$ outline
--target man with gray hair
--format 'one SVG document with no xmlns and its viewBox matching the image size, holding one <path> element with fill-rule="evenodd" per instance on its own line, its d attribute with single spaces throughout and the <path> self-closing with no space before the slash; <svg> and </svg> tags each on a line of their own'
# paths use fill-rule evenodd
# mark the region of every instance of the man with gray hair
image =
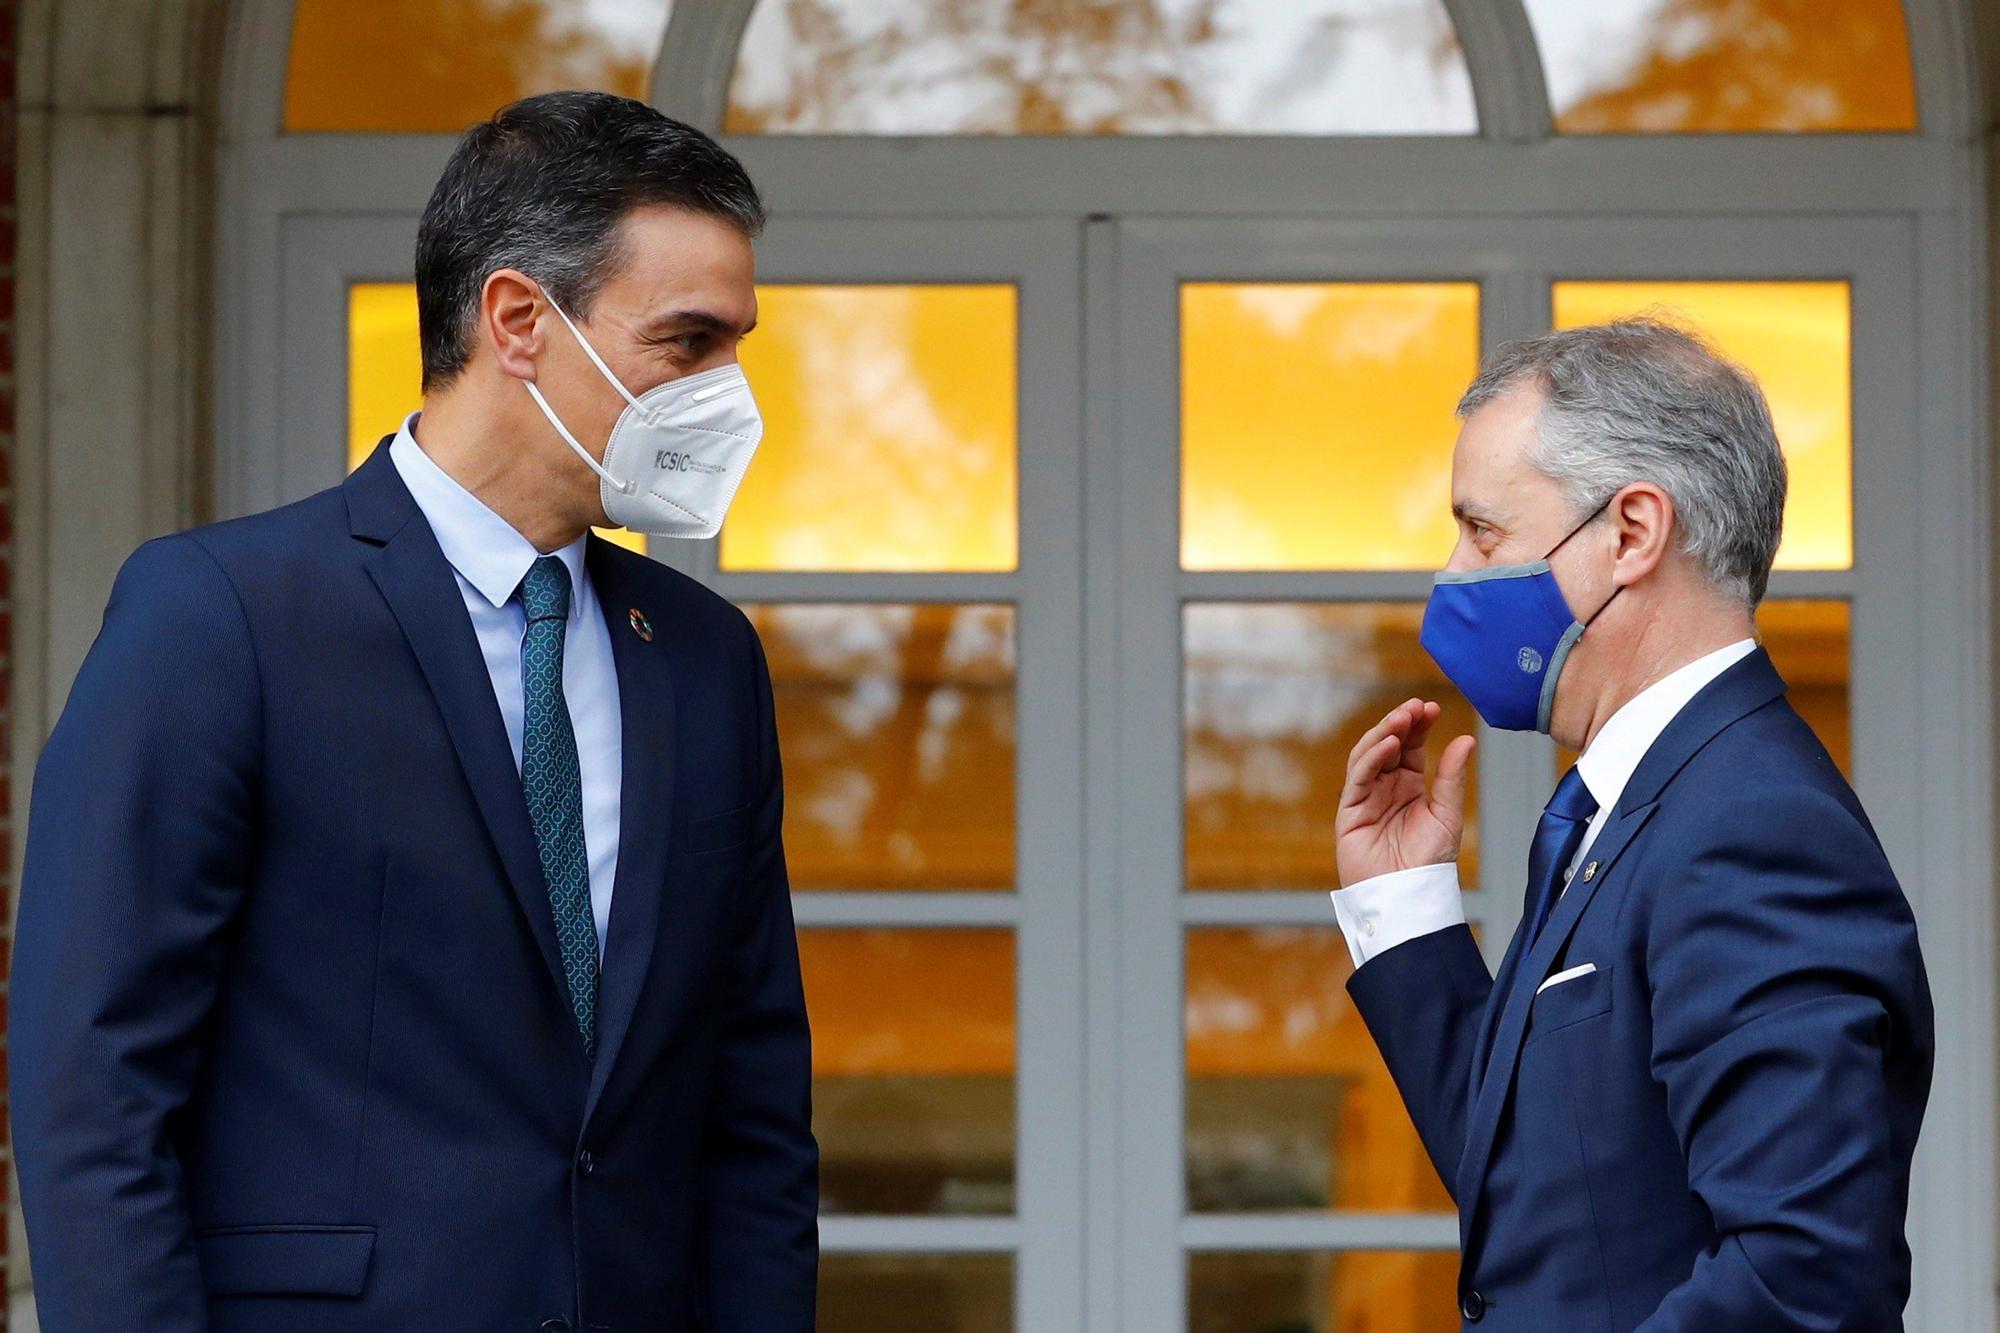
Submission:
<svg viewBox="0 0 2000 1333">
<path fill-rule="evenodd" d="M 1422 643 L 1491 727 L 1543 731 L 1582 755 L 1551 797 L 1532 840 L 1523 917 L 1495 979 L 1465 923 L 1456 868 L 1474 737 L 1450 741 L 1426 790 L 1426 745 L 1440 706 L 1415 698 L 1385 716 L 1353 749 L 1337 819 L 1340 889 L 1333 904 L 1357 967 L 1349 986 L 1461 1216 L 1460 1310 L 1465 1322 L 1503 1329 L 1872 1330 L 1900 1328 L 1911 1276 L 1904 1230 L 1911 1158 L 1930 1084 L 1933 1011 L 1911 912 L 1854 792 L 1797 712 L 1754 631 L 1779 542 L 1787 476 L 1768 410 L 1754 381 L 1685 331 L 1650 319 L 1565 331 L 1499 349 L 1464 396 L 1452 478 L 1459 540 L 1425 614 Z"/>
</svg>

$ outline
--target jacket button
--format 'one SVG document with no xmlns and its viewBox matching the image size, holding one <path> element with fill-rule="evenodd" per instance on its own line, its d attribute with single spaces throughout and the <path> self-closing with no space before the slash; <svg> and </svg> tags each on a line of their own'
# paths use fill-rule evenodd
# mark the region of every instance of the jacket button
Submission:
<svg viewBox="0 0 2000 1333">
<path fill-rule="evenodd" d="M 540 1327 L 540 1333 L 571 1333 L 571 1324 L 565 1319 L 559 1317 L 545 1320 Z"/>
<path fill-rule="evenodd" d="M 1487 1302 L 1477 1291 L 1467 1290 L 1462 1299 L 1460 1312 L 1467 1322 L 1480 1322 L 1487 1310 Z"/>
<path fill-rule="evenodd" d="M 580 1174 L 587 1177 L 593 1174 L 595 1167 L 595 1160 L 593 1154 L 586 1150 L 581 1153 L 577 1160 L 577 1169 Z"/>
</svg>

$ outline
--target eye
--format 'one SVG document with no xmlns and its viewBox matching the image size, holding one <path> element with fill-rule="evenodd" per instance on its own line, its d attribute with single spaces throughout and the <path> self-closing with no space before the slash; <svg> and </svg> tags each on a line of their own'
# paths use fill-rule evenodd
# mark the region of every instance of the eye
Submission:
<svg viewBox="0 0 2000 1333">
<path fill-rule="evenodd" d="M 706 332 L 692 332 L 685 334 L 668 336 L 651 339 L 653 345 L 667 350 L 678 357 L 693 359 L 697 358 L 705 352 L 709 336 Z"/>
</svg>

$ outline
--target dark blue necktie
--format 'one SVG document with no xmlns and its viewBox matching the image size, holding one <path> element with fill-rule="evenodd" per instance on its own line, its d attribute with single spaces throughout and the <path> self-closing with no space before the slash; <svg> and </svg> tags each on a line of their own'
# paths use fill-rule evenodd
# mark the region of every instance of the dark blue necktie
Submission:
<svg viewBox="0 0 2000 1333">
<path fill-rule="evenodd" d="M 565 630 L 572 595 L 568 568 L 556 557 L 536 559 L 520 587 L 520 596 L 527 620 L 521 651 L 524 710 L 522 781 L 551 904 L 560 952 L 574 1014 L 588 1055 L 593 1054 L 598 966 L 598 942 L 592 910 L 577 745 L 563 689 Z"/>
<path fill-rule="evenodd" d="M 1524 915 L 1527 931 L 1521 951 L 1523 955 L 1532 948 L 1560 896 L 1569 864 L 1574 860 L 1599 805 L 1574 765 L 1563 777 L 1540 817 L 1530 850 L 1528 894 Z"/>
</svg>

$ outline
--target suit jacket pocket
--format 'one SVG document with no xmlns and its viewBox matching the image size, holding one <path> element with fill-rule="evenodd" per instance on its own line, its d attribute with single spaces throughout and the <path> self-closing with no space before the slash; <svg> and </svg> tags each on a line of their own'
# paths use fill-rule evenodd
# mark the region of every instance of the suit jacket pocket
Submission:
<svg viewBox="0 0 2000 1333">
<path fill-rule="evenodd" d="M 685 850 L 691 854 L 723 849 L 743 842 L 749 835 L 751 806 L 746 804 L 735 809 L 713 816 L 694 821 L 688 827 L 684 842 Z"/>
<path fill-rule="evenodd" d="M 195 1243 L 208 1296 L 253 1295 L 314 1295 L 358 1297 L 363 1291 L 377 1235 L 374 1227 L 323 1225 L 276 1225 L 220 1228 L 197 1233 Z"/>
<path fill-rule="evenodd" d="M 1609 1012 L 1613 1008 L 1612 969 L 1601 965 L 1596 971 L 1550 987 L 1535 996 L 1523 1043 Z"/>
</svg>

